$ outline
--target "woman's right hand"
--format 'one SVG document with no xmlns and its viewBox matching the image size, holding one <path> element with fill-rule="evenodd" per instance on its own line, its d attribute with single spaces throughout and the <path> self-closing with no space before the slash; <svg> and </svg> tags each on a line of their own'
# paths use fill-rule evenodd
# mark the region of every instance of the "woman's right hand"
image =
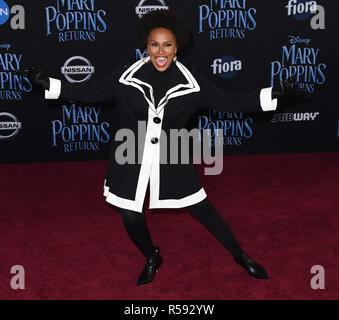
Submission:
<svg viewBox="0 0 339 320">
<path fill-rule="evenodd" d="M 17 71 L 17 73 L 29 79 L 32 84 L 34 89 L 41 90 L 49 90 L 50 86 L 50 81 L 48 77 L 44 75 L 42 71 L 32 66 L 21 70 Z"/>
</svg>

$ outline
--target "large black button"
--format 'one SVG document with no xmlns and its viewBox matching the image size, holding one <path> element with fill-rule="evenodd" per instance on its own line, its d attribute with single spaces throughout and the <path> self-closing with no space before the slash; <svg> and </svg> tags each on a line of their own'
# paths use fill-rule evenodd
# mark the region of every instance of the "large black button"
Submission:
<svg viewBox="0 0 339 320">
<path fill-rule="evenodd" d="M 153 144 L 157 144 L 159 140 L 157 139 L 159 138 L 153 137 L 151 140 L 151 141 Z"/>
<path fill-rule="evenodd" d="M 158 117 L 154 117 L 153 120 L 156 124 L 159 124 L 161 121 L 162 120 Z"/>
</svg>

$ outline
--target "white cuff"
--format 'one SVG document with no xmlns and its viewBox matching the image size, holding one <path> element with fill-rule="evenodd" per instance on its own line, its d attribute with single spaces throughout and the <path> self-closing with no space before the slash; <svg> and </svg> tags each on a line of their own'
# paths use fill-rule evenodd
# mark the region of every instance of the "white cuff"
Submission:
<svg viewBox="0 0 339 320">
<path fill-rule="evenodd" d="M 45 99 L 58 99 L 60 95 L 61 91 L 61 81 L 57 79 L 51 78 L 49 78 L 50 83 L 50 87 L 49 90 L 45 90 Z"/>
<path fill-rule="evenodd" d="M 263 110 L 264 111 L 272 111 L 276 110 L 278 102 L 277 98 L 272 100 L 272 87 L 267 87 L 269 88 L 263 88 L 260 93 L 260 103 Z"/>
</svg>

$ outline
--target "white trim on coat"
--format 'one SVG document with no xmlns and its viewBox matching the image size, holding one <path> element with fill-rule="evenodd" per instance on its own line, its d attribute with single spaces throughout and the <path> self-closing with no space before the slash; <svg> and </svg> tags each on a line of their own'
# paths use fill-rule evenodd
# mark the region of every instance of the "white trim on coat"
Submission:
<svg viewBox="0 0 339 320">
<path fill-rule="evenodd" d="M 148 83 L 141 80 L 132 76 L 144 65 L 150 62 L 150 57 L 148 57 L 143 60 L 139 60 L 129 67 L 122 75 L 119 80 L 119 82 L 124 84 L 133 86 L 140 90 L 143 93 L 144 97 L 152 111 L 157 114 L 161 112 L 163 108 L 167 103 L 169 99 L 188 94 L 200 91 L 200 87 L 196 80 L 186 67 L 178 61 L 174 62 L 186 79 L 188 83 L 184 84 L 179 84 L 172 88 L 170 88 L 162 99 L 160 99 L 158 107 L 156 109 L 155 106 L 153 92 L 153 87 Z M 142 86 L 143 85 L 149 88 L 152 101 L 148 98 Z M 178 91 L 181 89 L 186 89 L 184 90 Z"/>
<path fill-rule="evenodd" d="M 272 99 L 272 87 L 267 87 L 269 88 L 265 88 L 261 89 L 260 94 L 260 104 L 263 111 L 272 111 L 276 110 L 278 102 L 278 100 L 276 99 Z"/>
<path fill-rule="evenodd" d="M 161 208 L 180 208 L 189 206 L 197 203 L 201 201 L 207 197 L 206 191 L 202 188 L 197 192 L 195 193 L 180 199 L 163 199 L 165 200 L 153 199 L 153 202 L 151 196 L 151 202 L 149 206 L 150 209 Z"/>
<path fill-rule="evenodd" d="M 61 82 L 59 79 L 49 78 L 50 86 L 49 85 L 49 90 L 45 90 L 45 99 L 58 99 L 60 95 L 61 91 Z"/>
<path fill-rule="evenodd" d="M 188 84 L 179 84 L 167 91 L 165 95 L 160 101 L 159 106 L 155 108 L 153 92 L 153 86 L 134 77 L 135 72 L 139 70 L 144 64 L 149 62 L 149 57 L 144 60 L 140 60 L 136 62 L 123 73 L 119 80 L 120 83 L 132 86 L 141 91 L 149 106 L 148 111 L 148 120 L 141 166 L 140 168 L 136 192 L 134 200 L 126 199 L 117 196 L 110 192 L 108 187 L 104 185 L 104 196 L 106 196 L 106 201 L 117 206 L 139 212 L 142 212 L 143 205 L 146 193 L 148 182 L 150 182 L 150 201 L 149 208 L 178 208 L 188 206 L 200 202 L 207 196 L 203 188 L 199 191 L 191 195 L 178 199 L 167 199 L 159 200 L 160 186 L 160 139 L 164 113 L 164 108 L 169 99 L 188 94 L 200 91 L 200 87 L 193 76 L 180 62 L 176 61 L 176 65 L 188 81 Z M 147 96 L 142 86 L 146 86 L 150 91 L 150 100 Z M 155 116 L 161 119 L 161 123 L 154 123 L 153 119 Z M 153 144 L 151 141 L 152 138 L 158 138 L 158 143 Z"/>
</svg>

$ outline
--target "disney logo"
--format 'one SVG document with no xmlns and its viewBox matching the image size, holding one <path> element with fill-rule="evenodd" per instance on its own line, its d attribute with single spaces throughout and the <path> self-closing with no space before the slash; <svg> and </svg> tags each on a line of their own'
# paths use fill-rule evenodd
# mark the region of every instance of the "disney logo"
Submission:
<svg viewBox="0 0 339 320">
<path fill-rule="evenodd" d="M 9 44 L 0 44 L 0 49 L 6 49 L 8 51 L 10 49 L 11 45 Z"/>
<path fill-rule="evenodd" d="M 311 41 L 311 39 L 304 39 L 300 38 L 300 36 L 295 37 L 293 36 L 289 36 L 289 40 L 290 38 L 289 42 L 292 44 L 299 43 L 305 43 L 307 46 Z"/>
</svg>

